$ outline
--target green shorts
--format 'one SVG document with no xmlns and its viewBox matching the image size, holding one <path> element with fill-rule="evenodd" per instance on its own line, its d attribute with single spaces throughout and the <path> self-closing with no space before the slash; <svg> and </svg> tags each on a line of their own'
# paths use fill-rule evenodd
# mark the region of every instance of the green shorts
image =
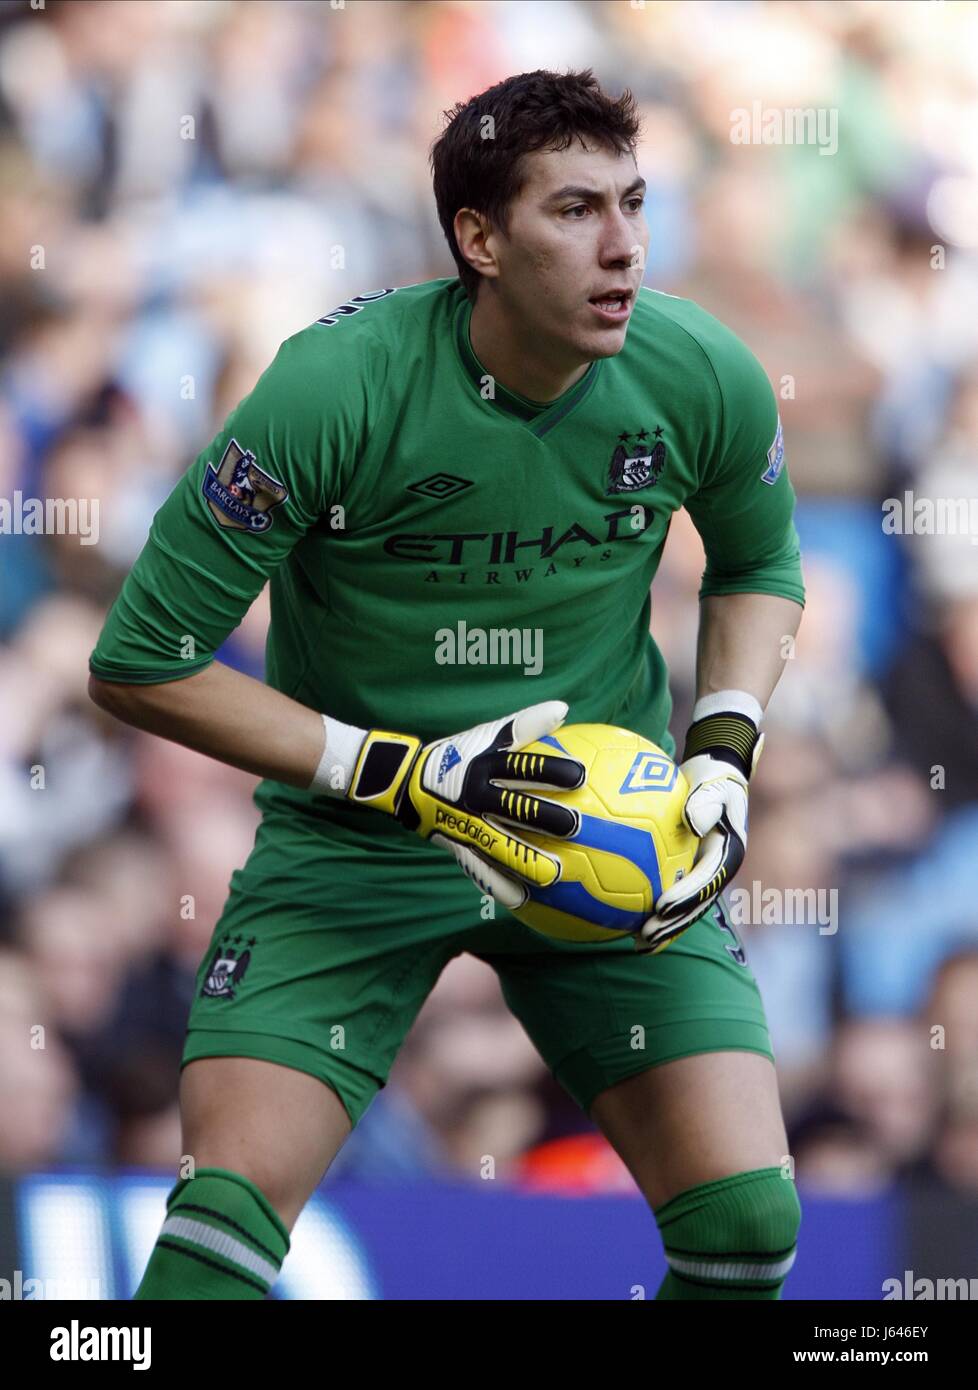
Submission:
<svg viewBox="0 0 978 1390">
<path fill-rule="evenodd" d="M 386 1080 L 401 1043 L 449 959 L 468 951 L 496 969 L 505 999 L 555 1077 L 586 1113 L 601 1091 L 649 1067 L 689 1054 L 730 1049 L 773 1055 L 759 992 L 736 935 L 716 907 L 658 956 L 639 956 L 629 938 L 603 945 L 551 942 L 484 898 L 447 853 L 401 831 L 377 835 L 373 811 L 362 828 L 335 830 L 302 817 L 265 814 L 247 865 L 232 876 L 231 892 L 198 973 L 182 1064 L 207 1056 L 247 1056 L 274 1062 L 314 1075 L 335 1090 L 355 1125 Z"/>
</svg>

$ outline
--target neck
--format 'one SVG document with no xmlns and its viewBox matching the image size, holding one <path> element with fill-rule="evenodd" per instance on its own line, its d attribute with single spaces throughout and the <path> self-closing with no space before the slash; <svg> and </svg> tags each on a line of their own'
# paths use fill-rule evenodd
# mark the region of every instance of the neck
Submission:
<svg viewBox="0 0 978 1390">
<path fill-rule="evenodd" d="M 557 399 L 583 376 L 590 365 L 588 361 L 557 361 L 540 342 L 528 343 L 525 324 L 514 322 L 501 305 L 497 296 L 481 286 L 471 315 L 469 331 L 472 349 L 489 374 L 507 389 L 538 403 L 549 403 Z"/>
</svg>

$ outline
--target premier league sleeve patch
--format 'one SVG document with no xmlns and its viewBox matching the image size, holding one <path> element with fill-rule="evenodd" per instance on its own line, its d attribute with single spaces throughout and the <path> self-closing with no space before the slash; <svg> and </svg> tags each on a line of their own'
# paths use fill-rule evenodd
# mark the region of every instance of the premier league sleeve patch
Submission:
<svg viewBox="0 0 978 1390">
<path fill-rule="evenodd" d="M 287 488 L 257 466 L 254 452 L 243 450 L 232 437 L 217 469 L 208 463 L 202 485 L 202 492 L 215 519 L 221 527 L 260 534 L 268 530 L 273 524 L 273 509 L 288 499 Z"/>
<path fill-rule="evenodd" d="M 776 482 L 782 470 L 784 462 L 784 453 L 783 430 L 779 416 L 775 437 L 767 454 L 768 466 L 761 476 L 762 482 L 772 485 Z"/>
</svg>

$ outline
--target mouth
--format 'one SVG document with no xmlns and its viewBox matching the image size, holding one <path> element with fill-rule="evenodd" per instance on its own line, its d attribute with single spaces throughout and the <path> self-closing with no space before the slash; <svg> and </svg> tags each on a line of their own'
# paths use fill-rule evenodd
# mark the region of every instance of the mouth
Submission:
<svg viewBox="0 0 978 1390">
<path fill-rule="evenodd" d="M 630 313 L 633 299 L 633 291 L 629 288 L 622 287 L 609 290 L 590 298 L 589 302 L 604 321 L 611 323 L 618 323 L 627 319 Z"/>
</svg>

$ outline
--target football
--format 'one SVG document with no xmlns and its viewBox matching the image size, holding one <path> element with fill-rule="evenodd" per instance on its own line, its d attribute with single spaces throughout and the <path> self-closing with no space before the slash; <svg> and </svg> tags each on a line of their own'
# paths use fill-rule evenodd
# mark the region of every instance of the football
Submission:
<svg viewBox="0 0 978 1390">
<path fill-rule="evenodd" d="M 527 838 L 557 856 L 562 867 L 560 880 L 546 888 L 531 888 L 529 900 L 513 912 L 518 919 L 545 935 L 574 942 L 604 942 L 635 934 L 650 915 L 658 896 L 691 868 L 699 841 L 683 822 L 682 811 L 687 792 L 686 782 L 676 763 L 659 746 L 629 730 L 598 724 L 571 725 L 530 745 L 523 752 L 564 753 L 583 762 L 587 772 L 586 785 L 568 792 L 547 790 L 546 797 L 570 806 L 579 813 L 580 825 L 572 839 L 558 839 L 526 832 Z"/>
</svg>

